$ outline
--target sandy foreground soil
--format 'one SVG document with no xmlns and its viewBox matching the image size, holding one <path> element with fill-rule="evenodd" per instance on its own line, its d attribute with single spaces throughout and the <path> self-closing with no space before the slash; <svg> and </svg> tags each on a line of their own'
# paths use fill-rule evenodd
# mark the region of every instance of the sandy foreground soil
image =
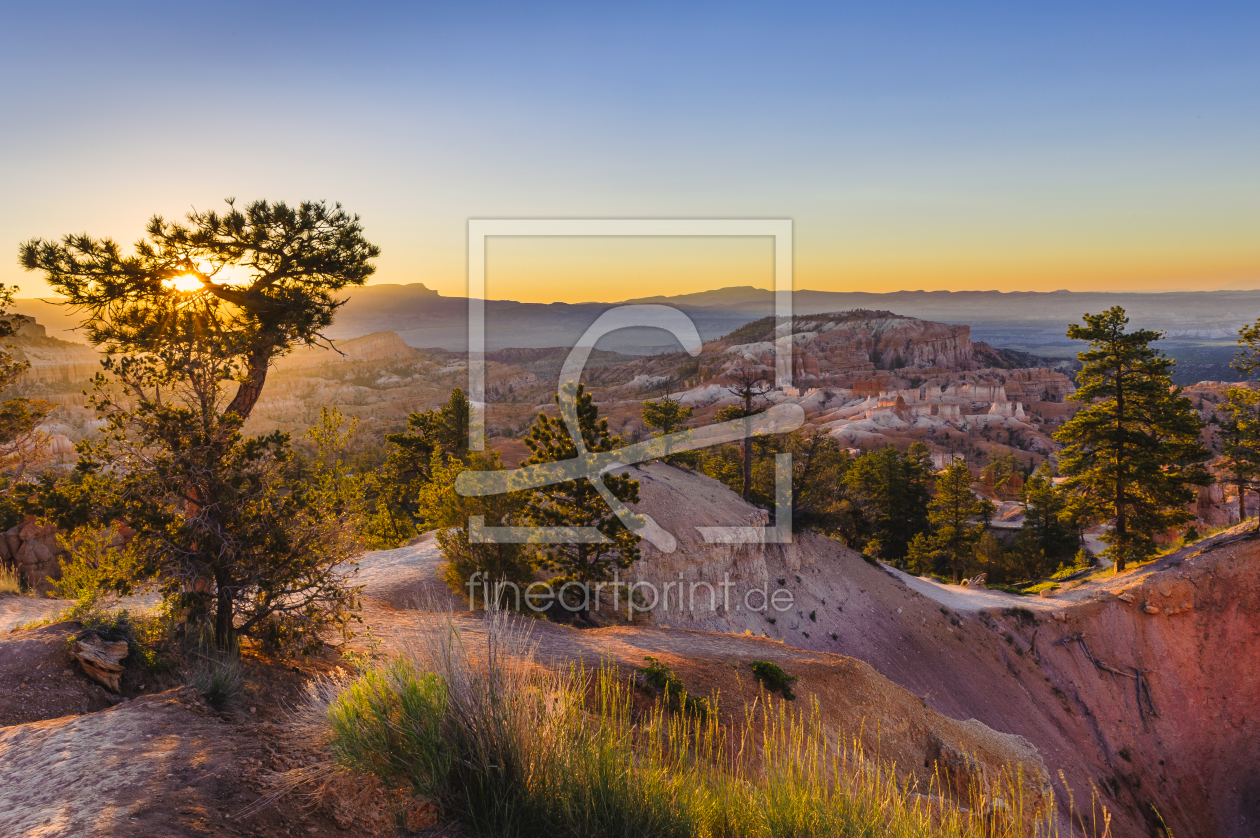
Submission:
<svg viewBox="0 0 1260 838">
<path fill-rule="evenodd" d="M 79 624 L 56 623 L 0 636 L 0 836 L 233 836 L 344 835 L 351 826 L 363 835 L 388 834 L 386 812 L 370 790 L 343 789 L 318 800 L 292 794 L 252 814 L 248 808 L 280 789 L 282 776 L 313 761 L 315 755 L 288 737 L 288 713 L 308 680 L 332 673 L 335 661 L 314 659 L 287 666 L 267 666 L 257 661 L 246 662 L 246 685 L 240 700 L 225 712 L 213 711 L 176 673 L 144 674 L 142 681 L 130 670 L 123 675 L 123 695 L 113 695 L 85 677 L 69 656 L 69 643 Z"/>
</svg>

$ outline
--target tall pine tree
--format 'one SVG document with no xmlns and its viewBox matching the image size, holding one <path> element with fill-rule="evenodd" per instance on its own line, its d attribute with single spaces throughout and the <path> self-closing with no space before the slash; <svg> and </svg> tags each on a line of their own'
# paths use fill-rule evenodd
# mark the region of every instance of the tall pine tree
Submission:
<svg viewBox="0 0 1260 838">
<path fill-rule="evenodd" d="M 1221 428 L 1221 450 L 1224 460 L 1222 472 L 1222 481 L 1234 486 L 1238 494 L 1240 522 L 1246 519 L 1246 494 L 1260 486 L 1260 391 L 1251 386 L 1228 388 L 1224 411 L 1229 417 Z"/>
<path fill-rule="evenodd" d="M 1084 314 L 1084 324 L 1072 324 L 1066 333 L 1070 339 L 1088 341 L 1091 347 L 1077 355 L 1084 366 L 1077 376 L 1078 389 L 1071 398 L 1085 405 L 1054 437 L 1064 446 L 1059 456 L 1059 473 L 1068 478 L 1063 486 L 1098 518 L 1113 521 L 1113 530 L 1103 537 L 1110 544 L 1105 553 L 1115 561 L 1117 572 L 1122 572 L 1129 561 L 1137 561 L 1154 554 L 1154 536 L 1194 518 L 1185 507 L 1195 498 L 1195 488 L 1213 481 L 1203 464 L 1209 454 L 1198 441 L 1202 424 L 1190 403 L 1170 381 L 1173 361 L 1149 345 L 1163 336 L 1159 332 L 1146 330 L 1125 331 L 1129 320 L 1120 306 L 1100 314 Z"/>
<path fill-rule="evenodd" d="M 568 579 L 585 585 L 609 579 L 614 568 L 626 568 L 639 558 L 639 537 L 623 525 L 588 479 L 581 478 L 548 485 L 535 490 L 528 505 L 528 514 L 535 525 L 558 527 L 592 527 L 600 531 L 606 540 L 598 543 L 570 543 L 553 545 L 543 553 L 544 563 L 558 570 Z M 524 465 L 575 459 L 578 452 L 563 418 L 554 419 L 540 413 L 524 443 L 533 452 Z M 591 394 L 579 383 L 574 391 L 571 383 L 565 387 L 575 398 L 581 436 L 588 452 L 609 452 L 615 446 L 606 418 L 600 419 Z M 602 475 L 603 483 L 616 499 L 624 503 L 638 502 L 638 482 L 624 473 Z M 592 601 L 588 586 L 585 615 L 589 622 Z"/>
<path fill-rule="evenodd" d="M 1240 521 L 1246 519 L 1246 494 L 1260 486 L 1260 392 L 1253 383 L 1229 388 L 1224 409 L 1229 418 L 1222 428 L 1221 448 L 1224 459 L 1224 477 L 1238 492 Z M 1260 321 L 1240 329 L 1238 354 L 1232 365 L 1252 380 L 1260 369 Z"/>
<path fill-rule="evenodd" d="M 909 545 L 909 559 L 912 568 L 920 572 L 932 569 L 948 569 L 952 574 L 954 584 L 958 584 L 961 576 L 973 562 L 976 547 L 984 533 L 994 509 L 992 502 L 976 496 L 971 490 L 972 478 L 970 471 L 963 461 L 954 459 L 936 479 L 936 494 L 930 502 L 928 516 L 931 527 L 931 535 L 919 533 Z"/>
</svg>

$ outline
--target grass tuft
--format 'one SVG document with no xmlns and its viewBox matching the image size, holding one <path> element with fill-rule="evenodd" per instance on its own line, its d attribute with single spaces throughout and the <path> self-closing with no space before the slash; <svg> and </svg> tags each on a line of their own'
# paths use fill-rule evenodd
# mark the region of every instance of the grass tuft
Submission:
<svg viewBox="0 0 1260 838">
<path fill-rule="evenodd" d="M 23 579 L 20 573 L 16 568 L 6 564 L 0 563 L 0 594 L 19 594 L 23 593 Z"/>
<path fill-rule="evenodd" d="M 239 699 L 244 679 L 238 646 L 235 642 L 227 649 L 221 650 L 216 647 L 212 631 L 207 629 L 200 634 L 189 654 L 190 662 L 187 672 L 187 684 L 201 694 L 210 706 L 221 711 L 231 708 Z"/>
</svg>

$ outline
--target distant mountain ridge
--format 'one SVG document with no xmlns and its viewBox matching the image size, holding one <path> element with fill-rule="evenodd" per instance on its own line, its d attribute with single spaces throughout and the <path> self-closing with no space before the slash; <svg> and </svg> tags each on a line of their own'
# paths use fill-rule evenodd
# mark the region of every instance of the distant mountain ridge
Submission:
<svg viewBox="0 0 1260 838">
<path fill-rule="evenodd" d="M 792 305 L 796 314 L 818 314 L 864 309 L 894 311 L 903 316 L 943 323 L 970 325 L 972 338 L 996 346 L 1049 357 L 1070 358 L 1079 348 L 1065 338 L 1067 324 L 1080 321 L 1082 315 L 1120 305 L 1130 314 L 1131 326 L 1165 331 L 1165 350 L 1187 364 L 1182 377 L 1226 379 L 1235 374 L 1228 367 L 1238 329 L 1260 317 L 1260 290 L 1186 292 L 960 291 L 834 292 L 807 290 L 795 291 Z M 603 312 L 622 304 L 656 304 L 676 307 L 692 318 L 703 341 L 716 339 L 752 321 L 774 314 L 773 292 L 744 285 L 682 295 L 633 298 L 620 302 L 544 303 L 486 300 L 486 351 L 514 348 L 542 348 L 572 345 Z M 351 290 L 328 336 L 342 340 L 390 330 L 412 347 L 466 351 L 468 299 L 445 296 L 419 282 L 405 285 L 379 284 Z M 673 351 L 679 346 L 671 336 L 657 329 L 638 328 L 613 333 L 598 344 L 601 349 L 628 354 L 650 354 Z M 56 337 L 81 342 L 81 333 L 68 331 L 78 323 L 73 313 L 49 300 L 17 300 L 15 311 L 35 316 Z"/>
<path fill-rule="evenodd" d="M 1127 310 L 1133 328 L 1159 329 L 1167 334 L 1161 348 L 1182 363 L 1175 377 L 1179 384 L 1208 379 L 1236 380 L 1238 374 L 1229 367 L 1238 329 L 1260 317 L 1260 290 L 1161 293 L 1042 291 L 1013 292 L 963 291 L 834 292 L 799 290 L 793 294 L 796 314 L 818 314 L 865 309 L 894 311 L 903 316 L 942 323 L 970 325 L 972 339 L 997 347 L 1049 358 L 1072 359 L 1080 347 L 1065 337 L 1067 326 L 1087 312 L 1100 312 L 1118 304 Z M 773 292 L 745 286 L 682 295 L 633 298 L 620 302 L 534 304 L 505 301 L 486 301 L 487 350 L 570 346 L 600 314 L 619 304 L 671 305 L 691 317 L 704 341 L 717 339 L 750 322 L 773 314 Z M 422 286 L 372 286 L 355 290 L 334 327 L 334 337 L 350 337 L 386 328 L 397 332 L 410 346 L 466 350 L 467 302 L 465 298 L 444 297 Z M 673 351 L 679 346 L 667 333 L 652 329 L 629 329 L 610 335 L 598 344 L 600 348 L 630 355 Z"/>
</svg>

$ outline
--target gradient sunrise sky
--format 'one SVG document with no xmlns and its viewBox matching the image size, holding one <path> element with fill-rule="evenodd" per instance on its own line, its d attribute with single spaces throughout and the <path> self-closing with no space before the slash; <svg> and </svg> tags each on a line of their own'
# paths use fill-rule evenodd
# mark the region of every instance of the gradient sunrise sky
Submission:
<svg viewBox="0 0 1260 838">
<path fill-rule="evenodd" d="M 445 3 L 5 3 L 0 28 L 0 239 L 11 255 L 0 263 L 0 282 L 20 284 L 25 297 L 48 291 L 15 264 L 19 241 L 83 231 L 132 242 L 149 216 L 216 206 L 225 196 L 338 200 L 362 216 L 370 238 L 384 248 L 375 282 L 421 282 L 452 296 L 465 291 L 465 224 L 469 217 L 746 217 L 795 219 L 796 287 L 827 290 L 970 289 L 1032 290 L 1211 289 L 1260 278 L 1260 4 L 1143 3 L 509 4 Z M 500 240 L 490 245 L 488 297 L 541 301 L 605 300 L 771 282 L 769 241 Z"/>
</svg>

